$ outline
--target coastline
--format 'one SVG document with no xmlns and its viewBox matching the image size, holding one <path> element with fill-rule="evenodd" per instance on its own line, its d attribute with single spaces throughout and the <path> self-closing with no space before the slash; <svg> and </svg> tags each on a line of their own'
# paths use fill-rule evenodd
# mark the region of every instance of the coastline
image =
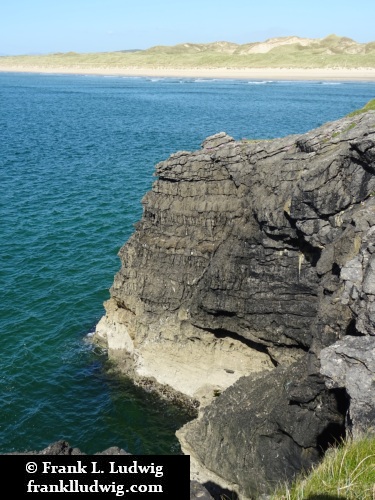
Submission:
<svg viewBox="0 0 375 500">
<path fill-rule="evenodd" d="M 20 65 L 0 65 L 0 72 L 36 73 L 51 74 L 67 74 L 109 76 L 142 77 L 203 78 L 236 79 L 273 80 L 318 80 L 341 81 L 375 81 L 375 68 L 314 68 L 310 69 L 298 68 L 168 68 L 160 67 L 156 68 L 136 67 L 115 67 L 111 68 L 107 67 L 95 67 L 85 68 L 80 66 L 70 67 L 65 66 L 55 67 Z"/>
</svg>

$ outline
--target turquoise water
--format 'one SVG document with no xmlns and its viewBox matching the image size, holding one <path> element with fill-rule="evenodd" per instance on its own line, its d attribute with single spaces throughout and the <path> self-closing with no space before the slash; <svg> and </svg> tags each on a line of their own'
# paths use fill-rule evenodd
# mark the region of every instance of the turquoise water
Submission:
<svg viewBox="0 0 375 500">
<path fill-rule="evenodd" d="M 182 410 L 134 387 L 129 381 L 116 379 L 105 372 L 105 354 L 95 349 L 87 340 L 104 311 L 102 303 L 109 297 L 109 288 L 120 265 L 117 252 L 133 231 L 133 225 L 142 215 L 141 199 L 153 182 L 154 165 L 176 150 L 196 150 L 208 135 L 224 131 L 236 138 L 268 138 L 303 132 L 344 115 L 375 97 L 375 84 L 362 82 L 263 82 L 259 81 L 164 79 L 0 73 L 0 235 L 0 324 L 1 346 L 0 371 L 0 453 L 44 447 L 58 439 L 65 439 L 88 454 L 116 445 L 138 454 L 169 454 L 180 453 L 174 432 L 189 418 Z"/>
</svg>

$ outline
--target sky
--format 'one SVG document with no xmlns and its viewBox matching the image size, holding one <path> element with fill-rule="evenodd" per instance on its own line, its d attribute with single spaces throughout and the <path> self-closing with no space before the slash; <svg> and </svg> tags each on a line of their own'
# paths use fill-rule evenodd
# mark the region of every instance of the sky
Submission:
<svg viewBox="0 0 375 500">
<path fill-rule="evenodd" d="M 375 41 L 375 0 L 369 0 L 130 0 L 0 0 L 0 55 L 35 54 L 62 52 L 102 52 L 135 49 L 145 49 L 157 45 L 174 45 L 180 43 L 207 43 L 217 41 L 226 41 L 241 44 L 265 40 L 273 37 L 293 35 L 310 38 L 323 38 L 331 34 L 349 37 L 360 43 Z"/>
</svg>

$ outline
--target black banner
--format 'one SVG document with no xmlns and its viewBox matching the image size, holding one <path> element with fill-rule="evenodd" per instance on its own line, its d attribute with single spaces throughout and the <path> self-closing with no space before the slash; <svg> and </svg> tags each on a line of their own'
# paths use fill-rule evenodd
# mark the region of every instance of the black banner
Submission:
<svg viewBox="0 0 375 500">
<path fill-rule="evenodd" d="M 19 498 L 32 500 L 41 498 L 94 499 L 153 499 L 190 500 L 190 457 L 183 455 L 162 455 L 158 456 L 144 455 L 140 456 L 134 455 L 73 455 L 69 456 L 29 455 L 0 455 L 0 465 L 2 485 L 2 491 L 11 492 L 10 498 Z"/>
</svg>

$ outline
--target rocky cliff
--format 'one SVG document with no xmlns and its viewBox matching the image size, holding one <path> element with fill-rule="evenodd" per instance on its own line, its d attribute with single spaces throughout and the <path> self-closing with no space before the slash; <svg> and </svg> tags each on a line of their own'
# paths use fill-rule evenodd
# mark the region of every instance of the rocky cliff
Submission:
<svg viewBox="0 0 375 500">
<path fill-rule="evenodd" d="M 198 417 L 177 432 L 184 452 L 190 455 L 194 477 L 228 487 L 245 499 L 270 491 L 278 481 L 293 479 L 295 474 L 317 462 L 330 444 L 345 434 L 374 425 L 375 279 L 375 111 L 331 122 L 306 134 L 272 140 L 236 141 L 224 133 L 207 138 L 198 152 L 178 152 L 156 166 L 156 181 L 143 200 L 144 213 L 129 241 L 120 249 L 121 268 L 115 277 L 105 314 L 97 326 L 95 340 L 106 345 L 110 358 L 138 383 L 152 384 L 161 392 L 184 399 L 199 407 Z"/>
</svg>

